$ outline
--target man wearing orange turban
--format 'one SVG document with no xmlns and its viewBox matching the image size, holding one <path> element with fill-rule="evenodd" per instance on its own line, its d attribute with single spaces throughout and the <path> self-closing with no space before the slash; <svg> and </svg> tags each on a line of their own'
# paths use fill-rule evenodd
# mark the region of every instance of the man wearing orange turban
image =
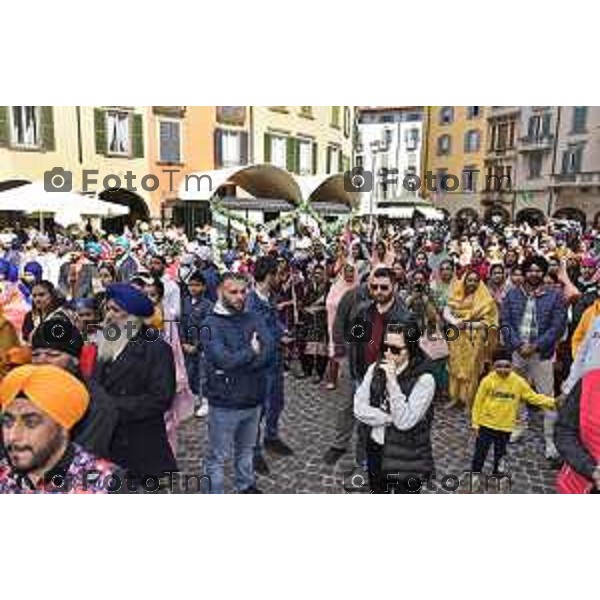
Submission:
<svg viewBox="0 0 600 600">
<path fill-rule="evenodd" d="M 87 389 L 80 381 L 64 370 L 52 365 L 28 365 L 15 368 L 0 382 L 0 407 L 2 411 L 2 436 L 6 455 L 0 459 L 0 494 L 17 493 L 105 493 L 118 491 L 122 484 L 115 467 L 107 461 L 97 458 L 70 442 L 70 432 L 86 413 L 90 399 Z"/>
</svg>

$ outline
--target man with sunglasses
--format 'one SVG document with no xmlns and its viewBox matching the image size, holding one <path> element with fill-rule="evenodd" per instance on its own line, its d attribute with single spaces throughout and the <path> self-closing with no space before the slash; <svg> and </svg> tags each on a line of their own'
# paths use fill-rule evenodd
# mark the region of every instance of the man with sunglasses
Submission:
<svg viewBox="0 0 600 600">
<path fill-rule="evenodd" d="M 392 269 L 384 266 L 374 268 L 368 280 L 366 289 L 351 290 L 341 299 L 334 327 L 334 338 L 339 336 L 342 331 L 348 358 L 348 365 L 353 385 L 352 396 L 342 399 L 338 409 L 334 442 L 325 455 L 323 460 L 326 464 L 333 465 L 345 454 L 352 435 L 354 424 L 353 394 L 362 381 L 369 366 L 378 360 L 386 331 L 391 324 L 404 325 L 415 320 L 397 293 L 397 286 Z M 359 426 L 356 451 L 356 460 L 359 465 L 366 464 L 366 432 L 364 426 Z"/>
</svg>

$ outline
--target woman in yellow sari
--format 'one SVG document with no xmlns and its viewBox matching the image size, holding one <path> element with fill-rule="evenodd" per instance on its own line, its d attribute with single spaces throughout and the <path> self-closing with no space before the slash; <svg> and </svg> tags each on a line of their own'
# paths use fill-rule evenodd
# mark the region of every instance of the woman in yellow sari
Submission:
<svg viewBox="0 0 600 600">
<path fill-rule="evenodd" d="M 454 282 L 449 295 L 448 304 L 444 311 L 445 320 L 459 329 L 458 339 L 453 339 L 456 335 L 455 331 L 449 334 L 449 361 L 448 368 L 450 379 L 449 387 L 450 405 L 463 404 L 469 413 L 483 372 L 490 326 L 498 327 L 498 309 L 495 301 L 477 272 L 468 269 L 463 278 Z"/>
</svg>

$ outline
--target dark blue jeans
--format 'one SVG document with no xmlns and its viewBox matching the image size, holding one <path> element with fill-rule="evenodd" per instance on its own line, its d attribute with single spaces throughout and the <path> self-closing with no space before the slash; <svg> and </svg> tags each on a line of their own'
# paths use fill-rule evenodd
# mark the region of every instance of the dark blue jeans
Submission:
<svg viewBox="0 0 600 600">
<path fill-rule="evenodd" d="M 237 491 L 243 491 L 255 485 L 255 477 L 253 460 L 261 410 L 261 406 L 245 409 L 226 409 L 219 407 L 210 406 L 208 417 L 208 445 L 205 463 L 205 473 L 211 479 L 211 490 L 213 494 L 224 494 L 224 465 L 226 458 L 230 456 L 233 450 L 235 485 Z"/>
</svg>

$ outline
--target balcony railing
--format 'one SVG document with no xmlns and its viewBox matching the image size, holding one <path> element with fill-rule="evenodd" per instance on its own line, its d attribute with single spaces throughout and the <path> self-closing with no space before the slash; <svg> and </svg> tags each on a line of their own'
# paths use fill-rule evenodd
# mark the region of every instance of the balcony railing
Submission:
<svg viewBox="0 0 600 600">
<path fill-rule="evenodd" d="M 594 186 L 600 185 L 600 171 L 596 172 L 561 172 L 552 176 L 552 185 L 558 187 L 566 187 L 575 186 L 579 187 Z"/>
<path fill-rule="evenodd" d="M 519 138 L 519 151 L 523 152 L 541 150 L 549 150 L 552 148 L 554 140 L 554 135 L 551 134 L 547 135 L 534 137 L 526 136 Z"/>
</svg>

